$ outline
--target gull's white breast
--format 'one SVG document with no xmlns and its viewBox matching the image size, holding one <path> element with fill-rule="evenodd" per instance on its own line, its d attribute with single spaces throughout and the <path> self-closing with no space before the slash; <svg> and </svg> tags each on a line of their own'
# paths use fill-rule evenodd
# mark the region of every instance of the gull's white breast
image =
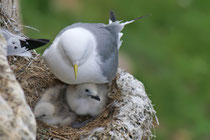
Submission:
<svg viewBox="0 0 210 140">
<path fill-rule="evenodd" d="M 45 51 L 43 55 L 45 61 L 47 65 L 55 76 L 62 81 L 69 84 L 77 84 L 89 82 L 96 83 L 108 83 L 108 82 L 107 78 L 103 76 L 102 72 L 99 65 L 100 61 L 99 59 L 100 59 L 97 53 L 96 47 L 97 43 L 95 39 L 94 40 L 95 48 L 94 46 L 93 52 L 87 59 L 83 64 L 79 65 L 78 70 L 78 75 L 76 81 L 75 79 L 74 70 L 72 64 L 69 60 L 69 58 L 66 53 L 65 54 L 59 45 L 59 38 L 57 38 L 50 47 L 46 50 Z M 95 38 L 93 34 L 89 31 L 83 28 L 80 29 L 85 30 L 86 30 L 85 33 L 87 33 Z"/>
</svg>

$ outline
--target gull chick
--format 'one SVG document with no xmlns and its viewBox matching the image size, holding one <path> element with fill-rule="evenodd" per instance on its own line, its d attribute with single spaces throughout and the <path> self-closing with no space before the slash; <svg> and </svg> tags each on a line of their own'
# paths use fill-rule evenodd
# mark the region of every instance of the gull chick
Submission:
<svg viewBox="0 0 210 140">
<path fill-rule="evenodd" d="M 78 115 L 90 115 L 94 117 L 98 115 L 103 111 L 105 107 L 107 102 L 108 92 L 108 86 L 105 84 L 99 84 L 87 83 L 83 83 L 85 84 L 75 85 L 69 85 L 67 88 L 66 95 L 66 99 L 71 109 Z"/>
<path fill-rule="evenodd" d="M 13 55 L 20 56 L 24 56 L 31 57 L 32 55 L 30 51 L 28 50 L 32 50 L 40 47 L 47 44 L 51 40 L 45 39 L 36 39 L 28 38 L 28 37 L 17 34 L 14 34 L 9 31 L 5 29 L 2 29 L 0 30 L 4 37 L 7 43 L 7 56 Z"/>
<path fill-rule="evenodd" d="M 121 38 L 123 34 L 121 32 L 125 25 L 129 24 L 144 17 L 140 17 L 130 21 L 125 22 L 117 21 L 113 12 L 110 12 L 109 24 L 97 23 L 76 23 L 69 26 L 63 29 L 56 37 L 51 46 L 44 51 L 43 56 L 45 61 L 47 65 L 50 69 L 53 74 L 59 79 L 65 83 L 69 84 L 92 83 L 111 83 L 116 76 L 118 65 L 118 51 L 122 43 Z"/>
<path fill-rule="evenodd" d="M 40 120 L 48 124 L 52 125 L 67 126 L 69 125 L 76 120 L 76 114 L 71 111 L 67 103 L 65 98 L 66 86 L 62 85 L 61 85 L 50 88 L 43 94 L 43 95 L 39 101 L 36 105 L 34 111 L 35 117 Z"/>
</svg>

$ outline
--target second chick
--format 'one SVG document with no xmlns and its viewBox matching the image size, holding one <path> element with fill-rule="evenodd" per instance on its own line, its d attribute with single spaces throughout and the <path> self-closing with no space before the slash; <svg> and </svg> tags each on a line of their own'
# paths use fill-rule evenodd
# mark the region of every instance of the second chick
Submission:
<svg viewBox="0 0 210 140">
<path fill-rule="evenodd" d="M 76 119 L 76 114 L 71 111 L 67 103 L 65 98 L 66 90 L 66 85 L 58 85 L 56 86 L 48 89 L 43 95 L 39 101 L 36 105 L 34 111 L 35 117 L 40 120 L 41 120 L 46 123 L 52 125 L 67 126 L 74 122 Z"/>
</svg>

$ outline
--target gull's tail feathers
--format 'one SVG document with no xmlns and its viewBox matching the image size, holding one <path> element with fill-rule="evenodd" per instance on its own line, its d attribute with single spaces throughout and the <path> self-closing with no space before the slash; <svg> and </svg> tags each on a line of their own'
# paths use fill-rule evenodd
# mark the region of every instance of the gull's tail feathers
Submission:
<svg viewBox="0 0 210 140">
<path fill-rule="evenodd" d="M 125 25 L 132 23 L 140 19 L 142 19 L 146 17 L 150 16 L 150 14 L 144 15 L 146 16 L 141 16 L 132 20 L 123 22 L 122 20 L 120 21 L 117 20 L 115 15 L 113 11 L 111 9 L 109 17 L 109 24 L 107 26 L 111 27 L 114 32 L 118 33 L 118 49 L 119 49 L 122 43 L 121 37 L 123 36 L 123 32 L 122 34 L 121 32 L 123 29 Z"/>
<path fill-rule="evenodd" d="M 145 18 L 152 15 L 148 14 L 147 15 L 141 16 L 129 21 L 124 22 L 120 23 L 120 24 L 124 26 L 128 24 L 132 23 L 138 20 Z"/>
</svg>

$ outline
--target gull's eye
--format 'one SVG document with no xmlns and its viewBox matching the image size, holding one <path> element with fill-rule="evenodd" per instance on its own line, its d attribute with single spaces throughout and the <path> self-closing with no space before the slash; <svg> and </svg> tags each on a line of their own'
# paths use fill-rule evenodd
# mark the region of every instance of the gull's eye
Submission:
<svg viewBox="0 0 210 140">
<path fill-rule="evenodd" d="M 17 49 L 19 47 L 15 46 L 14 49 Z"/>
<path fill-rule="evenodd" d="M 89 92 L 89 90 L 87 89 L 84 90 L 87 92 Z"/>
<path fill-rule="evenodd" d="M 12 44 L 15 44 L 15 42 L 12 42 Z"/>
<path fill-rule="evenodd" d="M 45 114 L 41 116 L 43 117 L 47 116 L 45 115 Z"/>
</svg>

